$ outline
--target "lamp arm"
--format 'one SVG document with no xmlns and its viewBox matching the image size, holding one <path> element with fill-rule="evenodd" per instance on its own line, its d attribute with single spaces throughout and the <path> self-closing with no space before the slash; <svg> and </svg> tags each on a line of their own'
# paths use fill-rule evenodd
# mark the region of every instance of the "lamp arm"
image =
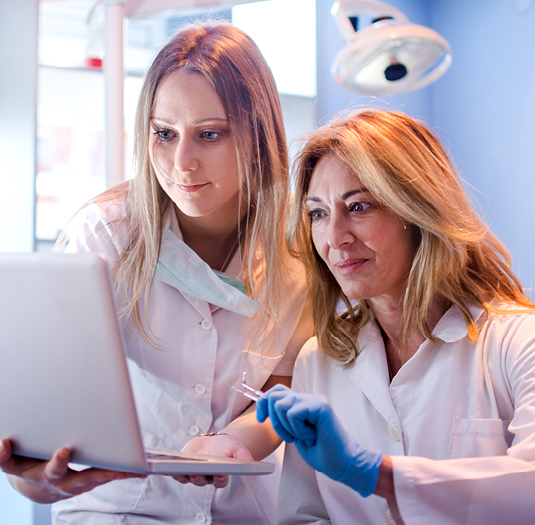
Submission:
<svg viewBox="0 0 535 525">
<path fill-rule="evenodd" d="M 367 15 L 375 18 L 386 17 L 390 17 L 395 20 L 408 21 L 408 19 L 404 13 L 393 7 L 385 3 L 371 0 L 337 0 L 331 9 L 331 13 L 341 33 L 346 41 L 350 41 L 354 35 L 355 31 L 349 19 L 350 16 L 356 16 Z"/>
</svg>

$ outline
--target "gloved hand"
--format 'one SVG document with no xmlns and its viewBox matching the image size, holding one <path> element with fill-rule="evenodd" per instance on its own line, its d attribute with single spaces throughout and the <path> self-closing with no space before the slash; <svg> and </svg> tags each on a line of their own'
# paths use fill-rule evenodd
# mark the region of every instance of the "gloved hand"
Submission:
<svg viewBox="0 0 535 525">
<path fill-rule="evenodd" d="M 314 469 L 352 488 L 365 497 L 373 493 L 377 484 L 378 472 L 383 457 L 381 451 L 368 451 L 359 446 L 343 427 L 324 395 L 300 394 L 282 385 L 277 385 L 261 396 L 256 405 L 257 420 L 262 423 L 269 417 L 273 427 L 281 439 L 289 443 L 294 443 L 304 460 Z"/>
</svg>

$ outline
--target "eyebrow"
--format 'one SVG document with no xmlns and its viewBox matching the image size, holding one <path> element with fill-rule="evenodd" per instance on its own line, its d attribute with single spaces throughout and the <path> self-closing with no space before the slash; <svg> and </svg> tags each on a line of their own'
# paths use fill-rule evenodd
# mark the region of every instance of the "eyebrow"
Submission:
<svg viewBox="0 0 535 525">
<path fill-rule="evenodd" d="M 345 193 L 341 196 L 341 200 L 346 200 L 351 197 L 357 194 L 364 193 L 370 193 L 368 192 L 370 191 L 365 188 L 360 188 L 362 189 L 351 190 Z M 318 197 L 308 197 L 308 195 L 305 201 L 306 202 L 310 201 L 313 202 L 322 202 L 322 199 Z"/>
<path fill-rule="evenodd" d="M 228 119 L 226 118 L 212 117 L 208 117 L 210 118 L 200 119 L 193 122 L 193 125 L 200 125 L 211 122 L 218 121 L 228 123 Z M 174 125 L 174 122 L 160 117 L 155 116 L 151 116 L 149 120 L 157 120 L 170 125 Z"/>
</svg>

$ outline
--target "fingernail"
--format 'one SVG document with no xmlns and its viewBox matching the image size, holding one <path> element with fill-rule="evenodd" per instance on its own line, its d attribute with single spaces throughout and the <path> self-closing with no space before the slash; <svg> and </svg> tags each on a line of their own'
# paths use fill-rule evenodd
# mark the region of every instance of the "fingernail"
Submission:
<svg viewBox="0 0 535 525">
<path fill-rule="evenodd" d="M 3 441 L 0 441 L 0 455 L 2 455 L 3 456 L 6 452 L 6 447 L 4 445 Z"/>
</svg>

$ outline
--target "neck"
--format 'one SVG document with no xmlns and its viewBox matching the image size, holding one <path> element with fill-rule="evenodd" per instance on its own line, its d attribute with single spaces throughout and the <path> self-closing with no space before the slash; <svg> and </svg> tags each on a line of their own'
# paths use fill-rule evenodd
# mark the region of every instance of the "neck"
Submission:
<svg viewBox="0 0 535 525">
<path fill-rule="evenodd" d="M 219 271 L 224 271 L 232 259 L 239 247 L 240 241 L 238 237 L 240 233 L 239 222 L 239 218 L 237 214 L 234 220 L 219 221 L 215 223 L 211 220 L 205 217 L 188 217 L 175 208 L 180 228 L 184 242 L 202 258 L 213 269 Z"/>
<path fill-rule="evenodd" d="M 398 303 L 388 305 L 375 302 L 370 302 L 371 308 L 380 327 L 384 341 L 391 378 L 396 375 L 399 370 L 416 352 L 420 346 L 426 339 L 424 335 L 415 329 L 410 331 L 406 335 L 403 346 L 400 336 L 403 308 L 398 300 Z M 430 330 L 432 331 L 447 309 L 448 305 L 446 300 L 440 299 L 434 301 L 430 307 L 427 314 L 427 320 Z"/>
</svg>

